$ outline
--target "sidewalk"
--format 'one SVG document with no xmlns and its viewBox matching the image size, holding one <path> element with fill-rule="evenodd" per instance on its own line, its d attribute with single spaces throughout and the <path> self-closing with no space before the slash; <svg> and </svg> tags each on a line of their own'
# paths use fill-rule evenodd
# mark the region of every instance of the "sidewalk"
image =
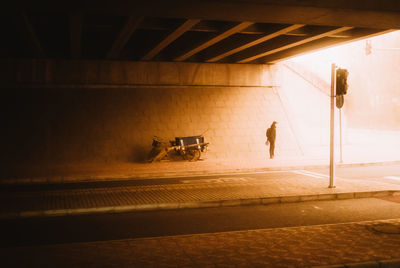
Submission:
<svg viewBox="0 0 400 268">
<path fill-rule="evenodd" d="M 180 161 L 164 161 L 152 163 L 131 163 L 125 162 L 103 163 L 82 163 L 63 165 L 35 166 L 35 165 L 20 167 L 6 167 L 6 171 L 0 172 L 0 184 L 60 183 L 65 182 L 95 181 L 118 180 L 145 178 L 162 178 L 211 175 L 264 171 L 303 169 L 320 167 L 329 168 L 329 158 L 325 156 L 321 157 L 322 152 L 318 152 L 313 155 L 305 157 L 280 157 L 278 156 L 274 159 L 242 159 L 236 158 L 220 160 L 206 158 L 196 162 Z M 336 167 L 376 165 L 400 164 L 400 155 L 395 154 L 388 157 L 364 157 L 360 159 L 347 157 L 341 164 L 337 159 Z M 363 155 L 369 155 L 364 152 Z"/>
<path fill-rule="evenodd" d="M 328 176 L 324 175 L 318 176 L 308 176 L 303 172 L 286 170 L 288 171 L 267 172 L 268 179 L 256 179 L 250 176 L 243 175 L 238 177 L 233 175 L 202 180 L 202 177 L 183 178 L 179 181 L 166 184 L 159 181 L 156 185 L 119 185 L 112 187 L 102 186 L 101 181 L 98 187 L 82 187 L 73 189 L 60 185 L 65 188 L 49 190 L 30 190 L 28 186 L 26 191 L 8 191 L 4 186 L 0 198 L 0 218 L 7 219 L 43 216 L 51 216 L 90 213 L 111 213 L 144 210 L 153 210 L 250 205 L 255 205 L 277 203 L 358 198 L 391 196 L 400 195 L 400 184 L 368 180 L 335 178 L 335 188 L 328 188 L 329 182 Z"/>
<path fill-rule="evenodd" d="M 280 228 L 238 231 L 234 232 L 211 233 L 131 239 L 51 245 L 29 246 L 10 248 L 1 248 L 0 253 L 2 267 L 177 267 L 309 267 L 344 267 L 361 268 L 380 267 L 391 268 L 400 267 L 400 235 L 377 231 L 383 226 L 394 226 L 400 228 L 400 219 L 351 223 Z"/>
</svg>

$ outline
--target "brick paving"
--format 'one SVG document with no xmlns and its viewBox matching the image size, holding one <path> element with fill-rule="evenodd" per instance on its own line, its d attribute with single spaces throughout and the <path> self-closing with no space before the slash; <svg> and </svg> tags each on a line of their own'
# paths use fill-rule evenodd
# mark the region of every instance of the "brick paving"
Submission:
<svg viewBox="0 0 400 268">
<path fill-rule="evenodd" d="M 374 231 L 373 226 L 379 224 L 387 224 L 400 226 L 400 219 L 339 224 L 266 229 L 185 235 L 133 239 L 93 242 L 4 248 L 0 252 L 0 256 L 6 267 L 310 267 L 315 266 L 357 264 L 361 267 L 378 267 L 379 262 L 391 264 L 385 267 L 400 267 L 400 234 L 388 234 Z"/>
<path fill-rule="evenodd" d="M 0 173 L 0 183 L 6 184 L 23 183 L 44 183 L 51 182 L 55 183 L 62 182 L 93 181 L 93 180 L 100 181 L 107 180 L 139 178 L 161 178 L 181 176 L 190 176 L 220 174 L 266 170 L 298 169 L 313 166 L 326 166 L 329 161 L 320 159 L 279 158 L 268 161 L 265 159 L 250 159 L 226 159 L 225 161 L 213 159 L 209 159 L 202 161 L 193 162 L 183 161 L 166 161 L 150 163 L 129 163 L 125 162 L 101 164 L 92 163 L 67 165 L 38 166 L 34 165 L 19 167 L 7 167 L 7 172 Z"/>
<path fill-rule="evenodd" d="M 400 185 L 381 182 L 336 178 L 336 188 L 328 188 L 328 179 L 315 178 L 287 171 L 276 177 L 270 177 L 264 180 L 252 180 L 245 177 L 232 181 L 227 180 L 220 183 L 203 182 L 199 180 L 184 180 L 188 183 L 144 186 L 130 186 L 105 188 L 71 189 L 2 193 L 0 197 L 0 218 L 10 218 L 88 213 L 121 212 L 139 210 L 167 209 L 230 206 L 320 200 L 329 200 L 368 197 L 378 197 L 400 195 Z"/>
<path fill-rule="evenodd" d="M 0 184 L 31 183 L 49 183 L 91 181 L 99 181 L 120 179 L 145 178 L 160 178 L 219 174 L 261 171 L 303 169 L 315 167 L 324 167 L 328 168 L 329 164 L 328 154 L 329 149 L 314 156 L 300 157 L 280 157 L 278 156 L 274 159 L 256 159 L 228 158 L 223 160 L 219 159 L 206 159 L 202 161 L 193 162 L 183 161 L 165 161 L 153 163 L 130 163 L 126 162 L 106 163 L 81 163 L 66 165 L 52 165 L 46 166 L 34 165 L 28 166 L 2 167 L 0 163 Z M 357 166 L 394 163 L 400 163 L 397 152 L 390 155 L 386 158 L 381 157 L 376 157 L 372 154 L 368 159 L 357 160 L 358 155 L 345 160 L 343 164 L 337 164 L 337 166 Z"/>
</svg>

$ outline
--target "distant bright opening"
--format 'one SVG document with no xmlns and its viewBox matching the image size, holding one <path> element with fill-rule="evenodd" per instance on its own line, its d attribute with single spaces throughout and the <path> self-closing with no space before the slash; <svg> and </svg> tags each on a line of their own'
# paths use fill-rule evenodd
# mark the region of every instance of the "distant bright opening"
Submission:
<svg viewBox="0 0 400 268">
<path fill-rule="evenodd" d="M 342 119 L 342 136 L 343 160 L 359 162 L 364 161 L 377 161 L 400 160 L 400 74 L 400 30 L 391 33 L 337 47 L 327 49 L 294 58 L 281 63 L 287 72 L 296 73 L 296 78 L 291 81 L 286 81 L 282 89 L 287 97 L 296 126 L 300 130 L 299 137 L 303 142 L 303 149 L 309 154 L 320 155 L 321 151 L 326 151 L 329 145 L 329 91 L 331 75 L 331 64 L 335 63 L 338 67 L 347 69 L 349 73 L 348 80 L 349 87 L 341 113 Z M 339 145 L 339 132 L 338 109 L 336 109 L 335 122 L 337 149 Z M 307 81 L 308 86 L 300 86 L 299 80 Z M 338 154 L 336 154 L 336 162 L 338 162 Z"/>
</svg>

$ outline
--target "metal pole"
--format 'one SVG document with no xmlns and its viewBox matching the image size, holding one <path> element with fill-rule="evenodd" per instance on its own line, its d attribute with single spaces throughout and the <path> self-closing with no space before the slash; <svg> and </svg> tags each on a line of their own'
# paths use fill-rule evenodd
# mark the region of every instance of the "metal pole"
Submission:
<svg viewBox="0 0 400 268">
<path fill-rule="evenodd" d="M 335 174 L 334 157 L 334 115 L 335 109 L 334 111 L 335 103 L 335 73 L 336 65 L 333 63 L 331 67 L 331 96 L 330 123 L 330 162 L 329 183 L 329 188 L 335 188 L 334 181 Z"/>
<path fill-rule="evenodd" d="M 342 149 L 343 151 L 342 146 L 342 126 L 341 113 L 341 109 L 339 109 L 339 119 L 340 135 L 340 163 L 343 163 L 342 154 Z"/>
</svg>

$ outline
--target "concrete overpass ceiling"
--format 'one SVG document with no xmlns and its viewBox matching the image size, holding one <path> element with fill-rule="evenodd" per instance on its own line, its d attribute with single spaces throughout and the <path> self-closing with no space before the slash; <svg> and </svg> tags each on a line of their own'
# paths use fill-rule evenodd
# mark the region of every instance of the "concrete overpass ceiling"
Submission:
<svg viewBox="0 0 400 268">
<path fill-rule="evenodd" d="M 114 0 L 111 6 L 110 1 L 61 2 L 57 4 L 51 1 L 43 5 L 26 4 L 2 13 L 0 24 L 4 39 L 0 46 L 0 58 L 25 58 L 76 59 L 155 61 L 202 62 L 231 63 L 271 63 L 318 49 L 371 37 L 400 28 L 400 2 L 387 0 L 375 1 L 328 0 L 324 1 L 269 0 L 165 1 L 132 1 Z"/>
</svg>

